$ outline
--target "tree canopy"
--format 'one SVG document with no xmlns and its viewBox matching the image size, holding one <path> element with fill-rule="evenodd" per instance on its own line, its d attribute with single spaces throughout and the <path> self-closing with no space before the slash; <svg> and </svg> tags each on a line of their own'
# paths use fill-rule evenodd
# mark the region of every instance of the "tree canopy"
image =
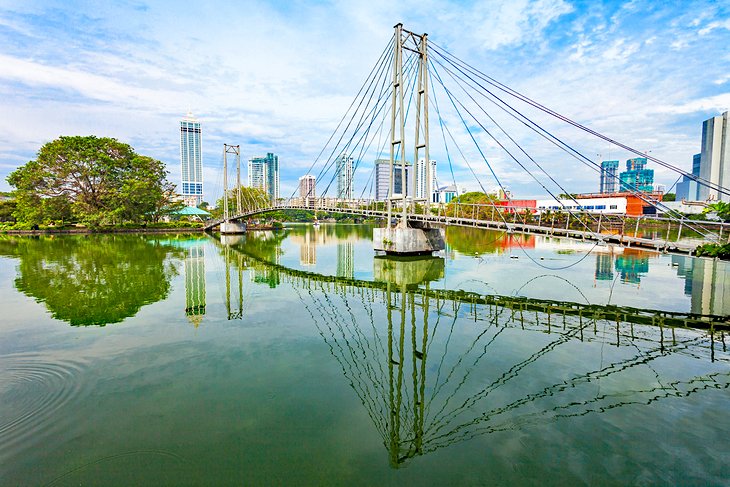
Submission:
<svg viewBox="0 0 730 487">
<path fill-rule="evenodd" d="M 165 179 L 167 174 L 163 163 L 153 158 L 137 154 L 129 145 L 112 138 L 99 138 L 95 136 L 63 136 L 42 146 L 35 160 L 30 161 L 10 174 L 6 180 L 16 188 L 17 207 L 14 214 L 19 222 L 31 224 L 74 220 L 93 226 L 110 223 L 156 221 L 169 210 L 169 201 L 176 187 Z"/>
</svg>

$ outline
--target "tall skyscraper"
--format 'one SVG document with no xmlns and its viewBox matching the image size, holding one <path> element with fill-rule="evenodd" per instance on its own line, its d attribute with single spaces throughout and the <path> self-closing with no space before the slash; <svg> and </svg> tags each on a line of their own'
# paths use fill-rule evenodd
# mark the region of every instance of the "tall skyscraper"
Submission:
<svg viewBox="0 0 730 487">
<path fill-rule="evenodd" d="M 387 199 L 389 190 L 390 179 L 389 170 L 389 159 L 376 159 L 375 164 L 376 172 L 375 176 L 376 180 L 375 183 L 376 189 L 375 199 L 379 201 L 383 201 Z M 410 162 L 406 162 L 405 175 L 405 179 L 401 175 L 402 169 L 401 162 L 394 163 L 393 171 L 394 189 L 392 196 L 401 196 L 404 189 L 407 197 L 409 195 L 410 183 L 412 168 Z"/>
<path fill-rule="evenodd" d="M 299 178 L 299 193 L 302 200 L 302 204 L 306 206 L 313 206 L 316 198 L 316 178 L 311 175 L 306 175 Z"/>
<path fill-rule="evenodd" d="M 700 178 L 722 187 L 730 189 L 730 127 L 728 122 L 729 112 L 725 111 L 722 115 L 713 117 L 703 122 L 700 169 Z M 704 201 L 709 199 L 730 202 L 730 195 L 720 193 L 704 185 L 699 185 L 699 200 Z"/>
<path fill-rule="evenodd" d="M 274 202 L 279 198 L 279 165 L 278 156 L 272 153 L 267 153 L 266 157 L 254 157 L 249 159 L 248 168 L 248 184 L 250 187 L 262 189 L 268 194 L 271 201 Z"/>
<path fill-rule="evenodd" d="M 431 168 L 430 170 L 431 174 L 431 194 L 429 198 L 426 191 L 428 191 L 426 181 L 427 177 L 426 172 L 426 165 L 425 158 L 419 158 L 415 167 L 416 189 L 415 194 L 416 198 L 424 199 L 428 198 L 431 202 L 435 201 L 432 194 L 438 190 L 436 172 L 436 160 L 430 160 Z"/>
<path fill-rule="evenodd" d="M 336 160 L 337 182 L 337 199 L 346 200 L 351 200 L 353 197 L 353 158 L 346 153 L 343 152 Z"/>
<path fill-rule="evenodd" d="M 652 192 L 653 188 L 654 173 L 653 169 L 646 169 L 647 158 L 633 158 L 626 161 L 626 171 L 620 173 L 619 177 L 620 181 L 620 191 L 629 191 Z"/>
<path fill-rule="evenodd" d="M 619 161 L 617 160 L 601 161 L 600 188 L 600 193 L 613 193 L 617 192 L 618 184 L 618 171 Z"/>
<path fill-rule="evenodd" d="M 676 200 L 679 201 L 683 200 L 692 201 L 697 201 L 699 188 L 697 182 L 693 179 L 685 175 L 682 177 L 682 181 L 676 184 Z M 700 177 L 701 154 L 696 154 L 693 156 L 692 171 L 692 175 L 696 177 Z"/>
<path fill-rule="evenodd" d="M 182 197 L 184 202 L 189 206 L 198 206 L 203 200 L 202 144 L 201 127 L 200 121 L 193 117 L 192 113 L 188 112 L 187 116 L 180 121 L 180 145 Z"/>
</svg>

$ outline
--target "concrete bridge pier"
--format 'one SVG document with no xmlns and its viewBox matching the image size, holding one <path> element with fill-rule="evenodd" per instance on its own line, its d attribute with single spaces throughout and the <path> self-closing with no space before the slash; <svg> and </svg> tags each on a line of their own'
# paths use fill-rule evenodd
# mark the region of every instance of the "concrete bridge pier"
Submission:
<svg viewBox="0 0 730 487">
<path fill-rule="evenodd" d="M 383 251 L 389 255 L 432 255 L 434 251 L 439 251 L 445 249 L 445 230 L 442 228 L 433 228 L 427 225 L 423 225 L 415 226 L 420 222 L 412 222 L 413 226 L 409 227 L 395 227 L 377 228 L 373 230 L 373 243 L 375 251 Z"/>
<path fill-rule="evenodd" d="M 220 234 L 240 234 L 246 232 L 246 224 L 241 222 L 225 221 L 220 223 Z"/>
</svg>

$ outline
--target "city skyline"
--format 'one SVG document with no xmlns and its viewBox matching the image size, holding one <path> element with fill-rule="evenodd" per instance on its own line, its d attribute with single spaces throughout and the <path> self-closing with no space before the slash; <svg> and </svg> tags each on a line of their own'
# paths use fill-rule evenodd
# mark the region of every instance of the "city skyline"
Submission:
<svg viewBox="0 0 730 487">
<path fill-rule="evenodd" d="M 0 59 L 5 67 L 0 75 L 1 107 L 12 116 L 0 122 L 0 190 L 10 189 L 4 177 L 33 157 L 42 144 L 61 135 L 93 134 L 114 137 L 167 164 L 171 180 L 181 189 L 177 144 L 169 123 L 190 107 L 206 128 L 202 159 L 207 201 L 219 196 L 220 148 L 224 142 L 241 139 L 242 154 L 253 155 L 274 151 L 287 163 L 281 167 L 281 196 L 294 193 L 298 177 L 310 167 L 399 20 L 417 32 L 429 32 L 429 38 L 480 69 L 559 112 L 690 172 L 692 155 L 700 151 L 701 122 L 722 113 L 730 107 L 730 58 L 725 47 L 730 39 L 729 7 L 709 0 L 668 5 L 648 1 L 583 3 L 555 0 L 531 2 L 505 2 L 489 8 L 478 2 L 445 2 L 414 9 L 409 1 L 398 5 L 300 4 L 290 6 L 267 2 L 244 2 L 243 6 L 200 4 L 180 12 L 169 2 L 90 6 L 72 1 L 60 6 L 40 1 L 0 7 Z M 595 189 L 595 174 L 577 170 L 551 152 L 534 154 L 574 192 L 587 192 Z M 542 192 L 495 149 L 486 154 L 511 192 L 527 198 Z M 455 158 L 451 167 L 446 154 L 432 152 L 431 157 L 443 162 L 444 174 L 461 186 L 476 188 L 468 168 Z M 607 159 L 624 160 L 633 156 L 596 140 L 578 139 L 584 153 L 604 153 Z M 655 181 L 670 187 L 678 175 L 656 166 Z M 245 33 L 251 25 L 280 36 L 258 36 L 249 41 Z M 335 28 L 343 42 L 332 44 L 331 15 L 346 20 Z M 241 31 L 220 32 L 221 18 L 239 22 Z M 487 169 L 476 156 L 475 172 L 492 188 Z M 372 166 L 356 172 L 354 186 L 362 188 Z M 295 55 L 289 47 L 294 38 L 299 48 Z M 432 141 L 441 136 L 432 123 Z M 700 79 L 683 73 L 702 72 Z"/>
</svg>

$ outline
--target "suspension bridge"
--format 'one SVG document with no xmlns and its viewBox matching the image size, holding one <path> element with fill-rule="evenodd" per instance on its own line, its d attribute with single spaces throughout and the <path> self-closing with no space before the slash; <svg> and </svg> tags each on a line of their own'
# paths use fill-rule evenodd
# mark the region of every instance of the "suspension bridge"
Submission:
<svg viewBox="0 0 730 487">
<path fill-rule="evenodd" d="M 221 233 L 245 232 L 246 221 L 261 214 L 284 210 L 322 211 L 382 219 L 385 227 L 374 229 L 374 249 L 394 254 L 423 254 L 444 249 L 443 225 L 471 226 L 513 232 L 539 233 L 623 246 L 635 246 L 662 251 L 692 253 L 699 244 L 730 242 L 729 226 L 690 220 L 667 206 L 656 193 L 646 192 L 612 174 L 603 172 L 599 164 L 586 154 L 593 143 L 605 143 L 629 155 L 642 157 L 677 175 L 677 179 L 684 176 L 711 190 L 720 200 L 730 198 L 730 190 L 583 125 L 496 80 L 428 39 L 397 24 L 394 33 L 335 129 L 306 172 L 315 175 L 317 184 L 287 198 L 250 201 L 241 195 L 240 146 L 224 145 L 223 191 L 224 209 L 223 218 L 206 222 L 206 230 L 220 229 Z M 641 215 L 632 219 L 606 211 L 586 211 L 560 175 L 570 171 L 587 172 L 617 180 L 615 185 L 642 202 L 643 207 L 664 216 L 656 219 Z M 521 207 L 507 186 L 537 189 L 554 200 L 553 212 Z M 486 197 L 494 187 L 502 200 L 468 205 L 460 200 L 458 176 L 468 178 Z M 457 197 L 449 202 L 439 200 L 437 193 L 438 182 L 451 181 Z M 238 185 L 228 188 L 227 154 L 236 154 Z M 446 163 L 448 178 L 436 178 L 434 156 Z M 640 232 L 640 222 L 655 224 L 656 232 Z M 357 181 L 363 189 L 359 198 L 350 195 Z M 436 132 L 430 125 L 433 117 L 439 124 Z M 371 167 L 364 161 L 382 161 Z M 354 161 L 354 167 L 348 168 L 347 160 Z"/>
</svg>

